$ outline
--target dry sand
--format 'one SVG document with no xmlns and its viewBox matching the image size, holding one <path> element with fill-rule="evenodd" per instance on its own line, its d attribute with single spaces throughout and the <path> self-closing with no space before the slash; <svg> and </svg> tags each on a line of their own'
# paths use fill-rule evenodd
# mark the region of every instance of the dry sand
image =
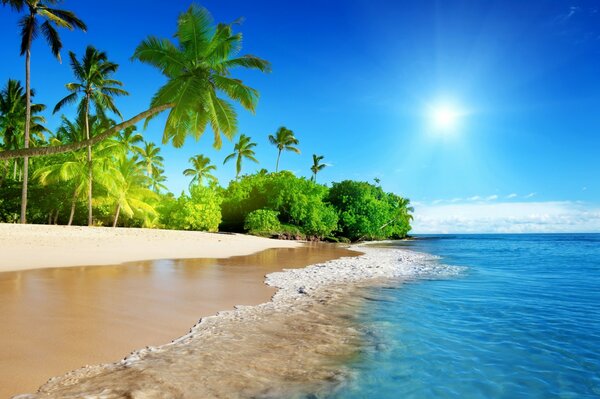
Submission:
<svg viewBox="0 0 600 399">
<path fill-rule="evenodd" d="M 275 240 L 236 234 L 222 234 L 151 229 L 34 225 L 0 224 L 0 272 L 41 268 L 94 265 L 111 265 L 135 261 L 161 259 L 212 258 L 224 258 L 234 256 L 246 255 L 270 248 L 293 248 L 302 245 L 296 242 Z"/>
</svg>

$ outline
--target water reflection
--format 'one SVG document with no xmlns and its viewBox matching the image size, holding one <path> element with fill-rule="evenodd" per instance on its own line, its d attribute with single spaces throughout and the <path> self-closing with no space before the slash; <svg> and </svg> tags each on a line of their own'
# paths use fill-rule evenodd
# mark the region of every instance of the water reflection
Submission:
<svg viewBox="0 0 600 399">
<path fill-rule="evenodd" d="M 32 391 L 49 378 L 84 365 L 114 361 L 135 349 L 149 345 L 160 345 L 186 333 L 200 318 L 237 305 L 253 305 L 267 301 L 275 290 L 263 284 L 265 274 L 284 268 L 295 268 L 355 253 L 329 244 L 312 245 L 293 249 L 271 249 L 253 255 L 221 259 L 162 260 L 138 262 L 122 265 L 44 269 L 4 273 L 0 273 L 0 340 L 3 344 L 0 350 L 0 397 L 27 391 Z"/>
</svg>

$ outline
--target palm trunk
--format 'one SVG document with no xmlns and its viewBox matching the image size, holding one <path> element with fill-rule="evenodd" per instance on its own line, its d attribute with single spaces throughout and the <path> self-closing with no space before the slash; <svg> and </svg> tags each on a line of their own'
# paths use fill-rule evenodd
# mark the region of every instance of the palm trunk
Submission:
<svg viewBox="0 0 600 399">
<path fill-rule="evenodd" d="M 13 180 L 16 181 L 17 179 L 17 165 L 18 159 L 15 159 L 13 165 Z"/>
<path fill-rule="evenodd" d="M 278 153 L 278 155 L 276 163 L 276 172 L 278 172 L 278 168 L 281 152 L 281 150 L 279 150 Z"/>
<path fill-rule="evenodd" d="M 58 224 L 59 210 L 60 209 L 56 209 L 54 217 L 54 225 L 57 225 Z"/>
<path fill-rule="evenodd" d="M 120 203 L 118 203 L 116 209 L 113 225 L 112 227 L 115 228 L 117 225 L 118 220 L 120 212 Z"/>
<path fill-rule="evenodd" d="M 24 132 L 24 148 L 26 151 L 29 147 L 29 136 L 31 113 L 31 102 L 30 79 L 30 51 L 31 37 L 30 35 L 28 48 L 26 52 L 26 116 Z M 23 167 L 23 179 L 22 188 L 21 209 L 20 222 L 25 225 L 26 221 L 27 199 L 28 191 L 28 156 L 24 156 L 23 159 L 24 162 Z"/>
<path fill-rule="evenodd" d="M 77 191 L 77 187 L 74 191 L 72 200 L 70 214 L 68 222 L 68 226 L 71 226 L 74 218 L 75 208 L 76 210 Z"/>
<path fill-rule="evenodd" d="M 92 154 L 92 146 L 88 144 L 87 149 L 88 175 L 88 226 L 93 226 L 93 216 L 92 201 L 93 193 L 92 189 L 93 179 Z M 90 140 L 89 117 L 89 92 L 86 95 L 85 113 L 86 135 L 86 140 Z"/>
<path fill-rule="evenodd" d="M 173 107 L 175 104 L 169 103 L 167 104 L 159 105 L 140 113 L 128 120 L 120 123 L 87 140 L 84 140 L 73 143 L 54 146 L 48 146 L 23 149 L 0 151 L 0 159 L 9 159 L 50 155 L 75 151 L 86 147 L 89 145 L 94 145 L 116 134 L 120 131 L 134 125 L 140 121 Z"/>
</svg>

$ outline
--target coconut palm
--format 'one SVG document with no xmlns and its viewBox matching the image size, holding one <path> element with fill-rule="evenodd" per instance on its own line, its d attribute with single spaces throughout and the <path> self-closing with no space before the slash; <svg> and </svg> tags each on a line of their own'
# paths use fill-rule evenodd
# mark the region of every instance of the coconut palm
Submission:
<svg viewBox="0 0 600 399">
<path fill-rule="evenodd" d="M 21 28 L 21 41 L 20 54 L 25 55 L 26 73 L 26 108 L 24 132 L 24 150 L 29 149 L 31 114 L 31 85 L 30 70 L 31 48 L 33 40 L 41 31 L 51 49 L 52 54 L 60 61 L 60 52 L 62 45 L 60 37 L 55 27 L 64 27 L 72 30 L 76 28 L 86 31 L 86 25 L 71 12 L 64 10 L 49 7 L 57 2 L 54 0 L 2 0 L 3 5 L 8 5 L 19 12 L 25 9 L 25 14 L 18 23 Z M 28 185 L 28 155 L 24 155 L 21 213 L 20 222 L 26 224 L 27 191 Z M 40 26 L 38 21 L 41 17 L 44 21 Z"/>
<path fill-rule="evenodd" d="M 207 125 L 211 125 L 214 135 L 214 146 L 218 149 L 221 145 L 221 133 L 229 138 L 233 137 L 237 129 L 237 115 L 231 103 L 218 96 L 223 94 L 252 112 L 255 110 L 259 95 L 256 90 L 245 85 L 242 81 L 231 76 L 232 69 L 237 68 L 255 69 L 265 72 L 270 71 L 270 63 L 253 55 L 238 55 L 242 45 L 242 33 L 233 33 L 233 24 L 219 24 L 215 26 L 209 12 L 193 4 L 186 12 L 180 15 L 176 34 L 177 44 L 168 39 L 149 37 L 138 46 L 132 58 L 159 68 L 168 82 L 158 90 L 151 101 L 151 108 L 106 130 L 97 136 L 80 142 L 51 147 L 15 150 L 0 152 L 0 159 L 30 156 L 39 156 L 72 151 L 97 143 L 142 120 L 148 120 L 164 111 L 169 110 L 163 134 L 163 142 L 172 141 L 177 148 L 183 145 L 186 136 L 191 135 L 198 139 L 203 133 Z"/>
<path fill-rule="evenodd" d="M 161 149 L 151 142 L 144 142 L 144 147 L 140 148 L 137 154 L 139 158 L 138 164 L 143 167 L 148 177 L 151 179 L 155 172 L 164 166 L 163 164 L 164 158 L 159 155 Z"/>
<path fill-rule="evenodd" d="M 143 136 L 137 132 L 137 126 L 131 126 L 120 131 L 116 137 L 117 141 L 120 142 L 124 149 L 127 154 L 133 154 L 138 153 L 142 149 L 136 144 L 143 143 Z"/>
<path fill-rule="evenodd" d="M 217 178 L 210 172 L 216 171 L 216 167 L 209 162 L 211 162 L 209 158 L 203 155 L 197 155 L 190 158 L 189 161 L 192 165 L 192 168 L 185 169 L 183 173 L 186 176 L 192 176 L 192 179 L 190 183 L 190 187 L 195 184 L 201 184 L 205 179 L 209 182 L 216 182 Z"/>
<path fill-rule="evenodd" d="M 164 170 L 159 168 L 153 170 L 151 178 L 150 186 L 152 190 L 153 191 L 158 194 L 163 190 L 168 191 L 167 187 L 163 184 L 167 179 L 167 178 L 164 174 Z"/>
<path fill-rule="evenodd" d="M 206 9 L 193 5 L 187 11 L 179 16 L 176 36 L 178 43 L 151 36 L 144 40 L 136 49 L 133 58 L 156 67 L 167 77 L 168 82 L 156 92 L 151 102 L 151 107 L 169 104 L 173 105 L 166 120 L 163 137 L 163 144 L 171 140 L 175 147 L 181 147 L 186 137 L 191 134 L 198 140 L 209 123 L 214 135 L 213 146 L 220 149 L 222 143 L 221 134 L 230 139 L 234 136 L 237 130 L 237 114 L 232 104 L 217 95 L 222 93 L 249 111 L 254 112 L 259 96 L 256 90 L 245 85 L 241 80 L 232 78 L 230 70 L 236 67 L 257 69 L 264 72 L 271 69 L 267 61 L 251 55 L 237 56 L 242 44 L 242 33 L 233 33 L 233 24 L 218 24 L 215 28 L 210 14 Z"/>
<path fill-rule="evenodd" d="M 300 150 L 295 146 L 299 144 L 299 140 L 295 137 L 293 132 L 285 127 L 282 126 L 277 130 L 275 136 L 270 134 L 268 138 L 270 143 L 276 146 L 278 150 L 278 153 L 276 165 L 276 173 L 278 170 L 279 162 L 281 154 L 283 150 L 295 152 L 295 153 L 299 154 Z"/>
<path fill-rule="evenodd" d="M 25 90 L 18 80 L 9 79 L 6 85 L 0 92 L 0 138 L 3 144 L 3 150 L 10 150 L 21 148 L 24 144 L 24 133 L 26 114 L 26 97 Z M 42 124 L 46 122 L 44 117 L 38 114 L 46 108 L 43 104 L 32 104 L 30 110 L 31 114 L 30 121 L 30 138 L 33 143 L 39 140 L 43 139 L 43 133 L 48 131 Z M 18 163 L 15 158 L 13 165 L 13 179 L 16 179 Z M 31 88 L 31 95 L 32 97 L 36 94 Z"/>
<path fill-rule="evenodd" d="M 72 224 L 75 212 L 77 201 L 83 197 L 88 190 L 89 178 L 87 156 L 85 152 L 81 150 L 57 155 L 53 162 L 36 169 L 33 175 L 42 185 L 67 183 L 72 186 L 73 194 L 71 198 L 71 207 L 68 224 Z M 106 140 L 93 148 L 94 158 L 93 166 L 94 170 L 93 177 L 95 184 L 105 187 L 112 184 L 113 176 L 109 173 L 108 166 L 112 164 L 112 160 L 123 153 L 120 143 L 115 140 Z M 64 143 L 75 142 L 82 139 L 85 135 L 85 119 L 81 114 L 77 120 L 71 121 L 63 116 L 61 125 L 51 141 L 55 146 Z M 104 129 L 106 122 L 97 117 L 93 116 L 88 120 L 92 134 Z"/>
<path fill-rule="evenodd" d="M 252 142 L 250 137 L 242 134 L 234 147 L 234 152 L 227 156 L 224 160 L 223 164 L 237 157 L 236 164 L 236 179 L 238 178 L 242 168 L 242 161 L 244 157 L 258 164 L 258 161 L 255 157 L 255 153 L 253 149 L 256 145 L 256 143 Z"/>
<path fill-rule="evenodd" d="M 313 159 L 313 165 L 311 166 L 311 170 L 313 174 L 312 179 L 315 183 L 316 181 L 317 173 L 322 170 L 328 165 L 320 162 L 324 159 L 324 156 L 318 156 L 314 153 L 312 157 Z"/>
<path fill-rule="evenodd" d="M 69 53 L 72 71 L 77 81 L 64 85 L 71 93 L 58 102 L 54 108 L 53 113 L 57 112 L 66 105 L 73 103 L 80 99 L 78 110 L 85 117 L 85 139 L 90 140 L 90 129 L 89 124 L 90 106 L 93 105 L 98 116 L 106 119 L 105 110 L 109 110 L 122 118 L 121 114 L 114 104 L 114 96 L 129 95 L 126 91 L 121 88 L 122 82 L 110 78 L 118 70 L 118 65 L 109 61 L 106 53 L 98 50 L 92 46 L 88 46 L 80 63 L 73 51 Z M 93 184 L 92 145 L 87 145 L 88 162 L 88 226 L 93 224 L 93 210 L 92 206 Z"/>
<path fill-rule="evenodd" d="M 157 194 L 148 188 L 150 181 L 143 168 L 139 165 L 136 157 L 124 157 L 117 158 L 116 164 L 112 167 L 110 172 L 113 177 L 111 184 L 107 186 L 108 195 L 107 200 L 113 203 L 115 207 L 115 213 L 113 221 L 113 227 L 116 227 L 121 213 L 125 214 L 127 217 L 131 217 L 135 214 L 148 215 L 156 215 L 156 211 L 151 202 L 157 199 Z"/>
</svg>

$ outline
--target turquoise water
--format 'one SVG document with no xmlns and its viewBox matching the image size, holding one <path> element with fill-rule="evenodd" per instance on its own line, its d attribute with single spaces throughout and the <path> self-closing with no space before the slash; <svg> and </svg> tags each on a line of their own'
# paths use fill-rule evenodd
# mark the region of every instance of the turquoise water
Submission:
<svg viewBox="0 0 600 399">
<path fill-rule="evenodd" d="M 350 365 L 353 378 L 330 398 L 600 398 L 600 234 L 591 235 L 466 235 L 427 237 L 394 245 L 441 256 L 442 263 L 467 267 L 459 277 L 421 280 L 369 289 L 365 294 L 368 303 L 360 315 L 360 322 L 367 332 L 368 344 L 359 358 Z"/>
</svg>

